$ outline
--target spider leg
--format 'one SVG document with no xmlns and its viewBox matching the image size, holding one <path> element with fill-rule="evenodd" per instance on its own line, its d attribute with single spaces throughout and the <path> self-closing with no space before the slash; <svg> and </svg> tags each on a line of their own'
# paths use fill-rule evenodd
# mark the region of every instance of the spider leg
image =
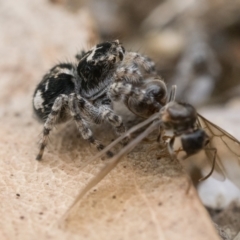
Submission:
<svg viewBox="0 0 240 240">
<path fill-rule="evenodd" d="M 36 158 L 36 160 L 41 160 L 42 158 L 43 153 L 48 141 L 48 137 L 58 117 L 59 113 L 64 105 L 67 103 L 68 99 L 69 98 L 65 95 L 63 94 L 56 98 L 52 107 L 51 111 L 47 117 L 46 122 L 45 120 L 43 131 L 43 136 L 40 145 L 40 149 L 38 154 Z"/>
<path fill-rule="evenodd" d="M 123 122 L 121 117 L 115 114 L 110 104 L 111 102 L 109 98 L 108 97 L 101 99 L 97 100 L 94 104 L 94 105 L 91 104 L 79 95 L 77 95 L 78 100 L 80 109 L 81 112 L 85 112 L 85 113 L 94 123 L 99 124 L 105 121 L 109 122 L 113 127 L 117 135 L 121 135 L 126 132 L 126 128 Z M 130 139 L 130 137 L 126 137 L 120 142 L 124 145 L 128 143 Z"/>
<path fill-rule="evenodd" d="M 79 107 L 79 101 L 75 93 L 69 95 L 69 105 L 70 113 L 74 120 L 77 126 L 77 127 L 83 138 L 84 139 L 88 141 L 92 144 L 100 151 L 104 148 L 104 145 L 100 142 L 96 140 L 93 136 L 93 134 L 87 123 L 81 115 Z M 109 150 L 107 153 L 107 154 L 110 158 L 113 155 Z"/>
<path fill-rule="evenodd" d="M 122 80 L 126 82 L 132 83 L 136 83 L 143 82 L 145 74 L 146 75 L 156 75 L 155 64 L 152 60 L 147 57 L 135 52 L 126 52 L 123 60 L 116 70 L 114 78 L 118 80 Z"/>
<path fill-rule="evenodd" d="M 141 55 L 137 53 L 132 52 L 128 52 L 125 57 L 123 62 L 116 70 L 114 78 L 118 80 L 123 81 L 130 83 L 139 83 L 144 82 L 144 79 L 146 74 L 150 75 L 156 75 L 155 66 L 154 62 L 152 61 L 148 58 Z"/>
<path fill-rule="evenodd" d="M 115 130 L 118 135 L 120 135 L 126 131 L 126 129 L 123 123 L 122 118 L 114 113 L 111 108 L 110 108 L 106 106 L 101 106 L 99 109 L 100 113 L 101 111 L 101 116 L 102 118 L 107 120 L 113 127 L 114 125 Z"/>
<path fill-rule="evenodd" d="M 110 85 L 109 92 L 110 98 L 116 101 L 124 101 L 128 100 L 129 97 L 132 97 L 137 100 L 136 101 L 140 102 L 144 102 L 150 104 L 156 103 L 155 102 L 155 100 L 149 96 L 147 95 L 146 91 L 140 88 L 129 83 L 118 81 L 116 81 Z"/>
<path fill-rule="evenodd" d="M 154 95 L 150 92 L 137 86 L 130 83 L 129 83 L 117 81 L 111 84 L 109 88 L 109 97 L 114 101 L 122 101 L 128 108 L 131 111 L 136 115 L 146 118 L 158 111 L 162 107 L 161 103 L 156 100 Z"/>
<path fill-rule="evenodd" d="M 107 120 L 113 127 L 114 125 L 115 132 L 119 135 L 121 135 L 126 132 L 126 128 L 125 125 L 124 125 L 121 117 L 115 114 L 114 113 L 111 108 L 110 108 L 106 106 L 101 106 L 99 109 L 100 112 L 102 112 L 102 118 Z M 129 141 L 131 138 L 131 136 L 126 136 L 121 142 L 122 145 L 126 145 Z"/>
<path fill-rule="evenodd" d="M 141 82 L 143 81 L 143 77 L 141 72 L 137 64 L 132 63 L 129 65 L 123 65 L 117 68 L 115 74 L 114 78 L 118 80 L 127 82 L 132 83 L 136 83 Z"/>
<path fill-rule="evenodd" d="M 105 121 L 109 122 L 113 127 L 118 135 L 120 135 L 126 131 L 126 130 L 121 117 L 115 114 L 110 105 L 108 104 L 104 104 L 103 106 L 100 102 L 103 100 L 96 101 L 94 105 L 90 103 L 79 95 L 76 96 L 78 102 L 80 111 L 84 113 L 90 120 L 97 124 L 99 124 Z"/>
<path fill-rule="evenodd" d="M 155 68 L 155 64 L 149 57 L 141 55 L 141 54 L 134 52 L 127 52 L 125 58 L 129 61 L 137 64 L 142 67 L 143 67 L 146 72 L 146 73 L 151 74 L 155 74 L 156 72 Z"/>
</svg>

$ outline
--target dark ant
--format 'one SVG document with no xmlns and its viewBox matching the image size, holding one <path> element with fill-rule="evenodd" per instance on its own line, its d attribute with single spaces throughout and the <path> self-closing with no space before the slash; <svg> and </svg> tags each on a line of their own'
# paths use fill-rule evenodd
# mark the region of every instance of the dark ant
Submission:
<svg viewBox="0 0 240 240">
<path fill-rule="evenodd" d="M 86 193 L 103 179 L 121 160 L 121 158 L 129 152 L 145 138 L 149 136 L 152 132 L 160 130 L 160 133 L 158 137 L 159 142 L 163 141 L 162 133 L 166 130 L 172 130 L 173 134 L 167 144 L 170 155 L 174 156 L 180 151 L 186 152 L 186 155 L 182 158 L 185 159 L 195 154 L 204 149 L 208 158 L 212 166 L 210 172 L 204 177 L 199 180 L 201 181 L 206 179 L 213 174 L 214 169 L 221 175 L 226 175 L 231 179 L 231 175 L 225 165 L 229 164 L 228 160 L 221 159 L 216 146 L 219 142 L 226 148 L 225 150 L 233 156 L 233 160 L 240 169 L 240 142 L 235 138 L 224 130 L 200 115 L 192 105 L 175 101 L 176 86 L 173 86 L 169 95 L 168 103 L 157 112 L 144 121 L 133 127 L 110 144 L 86 163 L 83 167 L 85 167 L 88 163 L 92 162 L 103 155 L 126 137 L 130 136 L 135 132 L 144 127 L 147 128 L 128 144 L 119 151 L 116 155 L 111 158 L 103 168 L 85 187 L 79 194 L 70 208 L 68 212 L 73 208 Z M 173 145 L 176 137 L 180 137 L 182 146 L 180 150 L 174 151 Z"/>
</svg>

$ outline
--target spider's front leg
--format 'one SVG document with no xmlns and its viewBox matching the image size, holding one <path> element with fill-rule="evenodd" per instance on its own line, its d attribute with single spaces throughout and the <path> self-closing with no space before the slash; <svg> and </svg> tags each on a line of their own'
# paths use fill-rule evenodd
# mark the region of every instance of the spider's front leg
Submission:
<svg viewBox="0 0 240 240">
<path fill-rule="evenodd" d="M 108 121 L 114 128 L 117 135 L 121 135 L 126 132 L 126 128 L 123 122 L 122 117 L 115 114 L 113 110 L 112 109 L 111 101 L 107 96 L 105 99 L 101 99 L 95 102 L 95 105 L 98 109 L 102 119 Z M 125 145 L 129 142 L 130 138 L 130 136 L 126 136 L 121 142 L 121 144 Z M 108 104 L 105 103 L 108 102 Z"/>
<path fill-rule="evenodd" d="M 73 118 L 74 119 L 78 129 L 84 139 L 88 141 L 95 146 L 100 152 L 104 147 L 104 145 L 100 142 L 95 139 L 92 132 L 84 118 L 86 117 L 85 113 L 80 110 L 79 105 L 80 104 L 84 105 L 88 102 L 80 96 L 76 97 L 78 96 L 74 93 L 71 93 L 69 97 L 69 105 L 70 113 Z M 111 157 L 113 155 L 111 152 L 107 152 L 107 155 Z M 81 98 L 81 103 L 79 103 L 79 98 Z M 91 108 L 92 107 L 88 108 L 91 109 Z"/>
<path fill-rule="evenodd" d="M 156 71 L 155 64 L 149 57 L 143 55 L 136 52 L 127 52 L 125 55 L 124 61 L 125 65 L 132 65 L 128 63 L 133 63 L 137 65 L 139 70 L 140 69 L 143 70 L 142 72 L 153 75 L 156 75 Z"/>
<path fill-rule="evenodd" d="M 123 60 L 116 70 L 114 78 L 115 79 L 123 81 L 134 84 L 141 83 L 145 81 L 145 77 L 146 75 L 150 76 L 156 76 L 155 64 L 152 60 L 147 57 L 135 52 L 126 52 Z"/>
<path fill-rule="evenodd" d="M 124 133 L 125 133 L 126 129 L 123 122 L 122 117 L 114 113 L 113 109 L 112 108 L 111 101 L 106 95 L 106 97 L 102 99 L 97 99 L 99 100 L 95 101 L 94 106 L 96 108 L 95 112 L 96 112 L 95 116 L 102 122 L 102 121 L 106 121 L 110 123 L 113 127 L 118 136 Z"/>
<path fill-rule="evenodd" d="M 87 125 L 85 119 L 89 120 L 94 123 L 99 124 L 105 121 L 109 122 L 114 128 L 117 134 L 121 134 L 125 132 L 125 127 L 121 117 L 115 114 L 109 105 L 102 105 L 99 103 L 103 100 L 98 100 L 95 106 L 89 102 L 81 96 L 76 94 L 71 94 L 69 98 L 69 106 L 71 114 L 73 117 L 83 138 L 87 140 L 91 143 L 96 146 L 98 150 L 102 150 L 105 146 L 95 139 L 94 138 L 92 132 Z M 112 156 L 112 152 L 107 152 L 107 155 Z"/>
<path fill-rule="evenodd" d="M 166 104 L 167 98 L 167 91 L 165 83 L 159 78 L 155 78 L 151 77 L 151 78 L 147 79 L 146 78 L 142 84 L 134 84 L 119 80 L 112 83 L 109 89 L 109 94 L 110 98 L 114 101 L 122 101 L 128 108 L 132 112 L 140 117 L 147 118 L 154 113 L 158 111 Z"/>
<path fill-rule="evenodd" d="M 39 153 L 38 154 L 36 158 L 36 160 L 41 160 L 42 158 L 43 153 L 48 141 L 48 137 L 54 125 L 57 121 L 59 114 L 63 106 L 67 104 L 68 100 L 68 99 L 67 95 L 61 94 L 60 96 L 56 98 L 49 114 L 44 124 L 42 140 L 41 140 Z"/>
</svg>

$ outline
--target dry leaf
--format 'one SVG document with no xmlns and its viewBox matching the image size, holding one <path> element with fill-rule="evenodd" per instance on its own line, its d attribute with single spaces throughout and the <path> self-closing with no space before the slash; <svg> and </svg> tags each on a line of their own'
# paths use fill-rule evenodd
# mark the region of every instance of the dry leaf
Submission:
<svg viewBox="0 0 240 240">
<path fill-rule="evenodd" d="M 153 155 L 147 157 L 144 148 L 140 146 L 99 184 L 81 203 L 74 216 L 70 216 L 69 220 L 63 228 L 60 221 L 63 215 L 74 200 L 80 189 L 84 187 L 88 180 L 96 174 L 104 163 L 100 160 L 90 165 L 83 171 L 79 171 L 81 165 L 93 155 L 94 151 L 80 136 L 72 124 L 61 126 L 53 130 L 48 147 L 41 162 L 35 160 L 38 149 L 37 143 L 41 135 L 42 127 L 33 117 L 31 102 L 34 89 L 44 72 L 60 59 L 74 56 L 76 50 L 95 38 L 94 31 L 90 24 L 91 20 L 84 10 L 75 15 L 66 12 L 59 7 L 46 2 L 23 0 L 18 2 L 11 0 L 1 2 L 0 26 L 1 30 L 0 63 L 1 82 L 0 109 L 1 129 L 0 154 L 1 158 L 0 171 L 1 204 L 0 213 L 0 239 L 79 239 L 83 238 L 96 239 L 191 239 L 219 239 L 209 218 L 204 208 L 199 201 L 194 188 L 186 195 L 186 189 L 189 182 L 178 162 L 173 162 L 168 159 L 157 160 Z"/>
</svg>

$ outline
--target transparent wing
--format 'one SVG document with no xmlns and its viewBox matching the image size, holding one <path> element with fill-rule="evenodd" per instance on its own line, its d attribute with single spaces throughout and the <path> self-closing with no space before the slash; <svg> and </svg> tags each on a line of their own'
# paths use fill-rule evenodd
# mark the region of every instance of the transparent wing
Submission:
<svg viewBox="0 0 240 240">
<path fill-rule="evenodd" d="M 68 217 L 71 212 L 74 208 L 74 207 L 78 205 L 80 201 L 85 195 L 85 194 L 95 186 L 121 161 L 122 157 L 128 153 L 130 151 L 152 132 L 155 130 L 159 130 L 159 127 L 161 122 L 160 118 L 160 114 L 161 113 L 157 112 L 150 117 L 144 121 L 135 126 L 130 129 L 124 134 L 118 138 L 113 142 L 110 144 L 99 153 L 97 154 L 86 163 L 81 169 L 87 165 L 103 155 L 118 143 L 126 137 L 130 136 L 131 134 L 148 125 L 148 124 L 152 124 L 151 125 L 147 127 L 144 131 L 128 144 L 104 166 L 96 176 L 92 178 L 88 184 L 82 189 L 70 207 L 63 217 L 63 220 L 67 220 Z M 171 92 L 169 97 L 169 101 L 173 101 L 175 99 L 176 89 L 176 85 L 172 86 Z"/>
<path fill-rule="evenodd" d="M 98 158 L 102 156 L 108 151 L 110 150 L 121 141 L 125 138 L 131 136 L 131 134 L 146 126 L 156 120 L 160 118 L 160 112 L 157 112 L 144 121 L 138 124 L 130 129 L 124 134 L 122 135 L 106 147 L 83 165 L 82 166 L 80 169 L 81 170 L 89 164 L 96 160 Z M 169 95 L 168 100 L 168 102 L 173 101 L 175 100 L 176 94 L 177 85 L 172 85 Z"/>
<path fill-rule="evenodd" d="M 218 126 L 208 120 L 199 114 L 198 115 L 198 123 L 200 127 L 204 129 L 210 138 L 210 143 L 208 144 L 208 148 L 217 148 L 215 172 L 216 170 L 217 174 L 212 175 L 218 179 L 225 175 L 227 177 L 231 180 L 240 188 L 240 143 L 237 139 L 227 132 Z M 208 160 L 212 164 L 214 152 L 206 149 L 206 153 Z"/>
<path fill-rule="evenodd" d="M 135 147 L 140 142 L 152 132 L 157 129 L 159 128 L 159 126 L 160 120 L 152 123 L 148 128 L 132 141 L 127 145 L 104 166 L 95 177 L 92 178 L 89 182 L 80 192 L 71 206 L 65 214 L 63 220 L 66 220 L 72 209 L 76 206 L 77 206 L 80 201 L 85 195 L 85 194 L 100 182 L 111 170 L 115 168 L 117 164 L 121 161 L 122 157 L 125 155 Z"/>
<path fill-rule="evenodd" d="M 86 163 L 81 166 L 80 170 L 81 170 L 87 166 L 89 164 L 93 162 L 97 159 L 102 156 L 108 151 L 110 150 L 125 138 L 128 137 L 130 138 L 132 133 L 133 133 L 144 127 L 145 127 L 149 124 L 158 119 L 159 119 L 159 113 L 156 113 L 144 121 L 138 124 L 130 129 L 125 133 L 119 137 L 110 144 L 103 149 L 103 150 L 96 154 L 93 158 L 89 159 Z"/>
</svg>

